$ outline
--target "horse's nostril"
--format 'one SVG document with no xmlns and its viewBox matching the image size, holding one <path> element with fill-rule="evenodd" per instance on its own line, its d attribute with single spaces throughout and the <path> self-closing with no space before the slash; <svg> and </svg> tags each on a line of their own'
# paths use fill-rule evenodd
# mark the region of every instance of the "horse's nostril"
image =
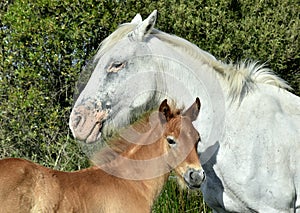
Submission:
<svg viewBox="0 0 300 213">
<path fill-rule="evenodd" d="M 106 106 L 105 104 L 106 109 L 111 109 L 111 102 L 110 101 L 106 102 Z"/>
<path fill-rule="evenodd" d="M 75 128 L 76 129 L 80 123 L 82 119 L 82 116 L 78 115 L 76 116 L 74 116 L 72 120 L 73 120 L 72 124 L 73 128 Z"/>
</svg>

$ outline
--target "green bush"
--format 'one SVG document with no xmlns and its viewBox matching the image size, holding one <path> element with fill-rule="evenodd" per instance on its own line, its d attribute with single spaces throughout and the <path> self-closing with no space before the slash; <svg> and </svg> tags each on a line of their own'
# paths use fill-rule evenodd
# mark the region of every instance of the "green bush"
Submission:
<svg viewBox="0 0 300 213">
<path fill-rule="evenodd" d="M 296 0 L 271 1 L 245 0 L 178 1 L 173 0 L 161 1 L 151 1 L 113 0 L 107 1 L 85 0 L 41 0 L 37 1 L 29 0 L 5 0 L 0 3 L 0 103 L 0 157 L 22 157 L 30 159 L 41 164 L 63 170 L 74 170 L 88 166 L 88 161 L 81 149 L 72 138 L 68 128 L 68 118 L 72 104 L 74 87 L 82 68 L 95 53 L 101 41 L 116 29 L 118 25 L 131 20 L 137 12 L 145 18 L 156 8 L 159 13 L 156 28 L 169 33 L 178 35 L 192 42 L 211 53 L 217 58 L 224 61 L 230 60 L 234 61 L 248 58 L 265 62 L 279 75 L 290 83 L 294 90 L 294 94 L 300 94 L 300 62 L 299 39 L 300 21 L 299 17 L 300 5 Z M 159 201 L 153 211 L 157 212 L 160 208 L 172 210 L 172 203 L 167 207 L 163 207 Z M 180 203 L 185 195 L 181 194 L 176 202 Z M 167 198 L 168 194 L 164 192 L 159 200 Z M 195 206 L 190 208 L 198 208 L 201 203 L 194 202 Z M 188 211 L 179 207 L 179 211 Z M 175 188 L 174 195 L 178 194 Z"/>
</svg>

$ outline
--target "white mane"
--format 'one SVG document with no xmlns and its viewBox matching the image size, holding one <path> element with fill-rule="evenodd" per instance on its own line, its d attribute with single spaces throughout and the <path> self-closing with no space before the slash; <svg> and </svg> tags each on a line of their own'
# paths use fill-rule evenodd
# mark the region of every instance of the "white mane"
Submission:
<svg viewBox="0 0 300 213">
<path fill-rule="evenodd" d="M 165 33 L 156 29 L 152 29 L 151 35 L 154 36 L 162 41 L 166 42 L 172 46 L 176 49 L 180 49 L 180 51 L 188 54 L 196 60 L 201 60 L 203 64 L 208 64 L 228 82 L 229 91 L 229 95 L 232 100 L 238 99 L 242 97 L 250 91 L 255 83 L 260 83 L 272 85 L 284 89 L 292 89 L 284 80 L 274 74 L 272 70 L 266 67 L 265 64 L 260 64 L 256 61 L 242 61 L 236 64 L 232 63 L 227 64 L 217 60 L 210 54 L 202 50 L 195 45 L 191 43 L 186 40 L 176 36 Z M 94 59 L 94 62 L 98 60 L 105 52 L 113 46 L 120 40 L 126 36 L 132 31 L 134 30 L 137 25 L 132 23 L 127 23 L 119 26 L 117 30 L 115 31 L 102 42 L 98 51 Z"/>
</svg>

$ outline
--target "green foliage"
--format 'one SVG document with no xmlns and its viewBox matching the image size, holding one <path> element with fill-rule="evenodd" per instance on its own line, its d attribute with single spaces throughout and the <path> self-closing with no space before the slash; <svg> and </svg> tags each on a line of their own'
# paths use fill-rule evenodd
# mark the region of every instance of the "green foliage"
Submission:
<svg viewBox="0 0 300 213">
<path fill-rule="evenodd" d="M 240 60 L 249 58 L 263 62 L 267 62 L 272 69 L 293 86 L 295 94 L 300 94 L 300 62 L 299 39 L 300 21 L 299 17 L 300 5 L 297 0 L 270 1 L 246 0 L 202 0 L 186 1 L 178 0 L 156 1 L 111 0 L 107 1 L 91 0 L 41 0 L 37 1 L 29 0 L 5 0 L 0 3 L 0 128 L 0 157 L 24 157 L 44 165 L 64 170 L 74 170 L 88 166 L 88 161 L 81 149 L 72 138 L 68 129 L 68 119 L 73 99 L 74 85 L 82 68 L 95 53 L 101 41 L 117 28 L 119 24 L 129 21 L 139 12 L 145 18 L 156 8 L 159 13 L 156 28 L 169 33 L 178 35 L 192 42 L 211 53 L 220 60 Z M 195 209 L 206 208 L 198 194 L 187 194 L 178 190 L 172 182 L 165 189 L 154 208 L 154 212 L 186 211 Z"/>
<path fill-rule="evenodd" d="M 161 15 L 158 20 L 159 28 L 167 32 L 173 33 L 190 41 L 205 50 L 211 53 L 217 58 L 224 61 L 229 60 L 235 61 L 247 59 L 258 60 L 265 62 L 279 75 L 284 79 L 288 81 L 294 89 L 296 94 L 300 95 L 300 43 L 299 39 L 300 21 L 299 17 L 300 5 L 298 1 L 282 0 L 284 1 L 257 1 L 243 0 L 245 1 L 234 0 L 228 1 L 225 0 L 221 1 L 190 1 L 179 4 L 174 1 L 164 1 L 164 3 L 160 3 L 159 11 Z M 171 16 L 168 11 L 172 11 Z"/>
</svg>

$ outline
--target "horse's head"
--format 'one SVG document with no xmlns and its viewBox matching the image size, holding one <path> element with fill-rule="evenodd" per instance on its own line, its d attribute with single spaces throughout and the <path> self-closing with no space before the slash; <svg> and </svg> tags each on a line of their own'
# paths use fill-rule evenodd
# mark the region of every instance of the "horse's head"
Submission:
<svg viewBox="0 0 300 213">
<path fill-rule="evenodd" d="M 211 120 L 215 117 L 214 113 L 219 110 L 213 106 L 219 106 L 219 101 L 211 107 L 212 103 L 208 91 L 214 94 L 220 94 L 215 91 L 219 88 L 215 77 L 211 76 L 207 70 L 211 69 L 209 65 L 215 60 L 211 55 L 197 48 L 192 44 L 180 38 L 160 31 L 154 28 L 157 12 L 155 11 L 144 20 L 138 14 L 131 22 L 122 25 L 102 42 L 98 51 L 92 63 L 85 69 L 93 71 L 87 83 L 75 103 L 71 113 L 69 125 L 75 138 L 87 143 L 97 141 L 109 134 L 111 129 L 119 129 L 128 125 L 137 117 L 145 111 L 152 110 L 158 107 L 162 99 L 166 97 L 174 100 L 178 103 L 186 103 L 193 97 L 201 97 L 204 106 L 203 111 L 204 116 L 201 116 L 204 126 L 210 128 L 212 124 Z M 202 138 L 207 139 L 206 133 L 211 131 L 203 131 Z M 213 100 L 224 100 L 221 98 L 214 98 Z M 195 125 L 200 122 L 198 118 Z"/>
<path fill-rule="evenodd" d="M 99 50 L 93 61 L 93 72 L 88 82 L 78 98 L 71 113 L 69 125 L 75 138 L 87 142 L 96 142 L 100 137 L 104 126 L 110 121 L 115 125 L 123 126 L 129 123 L 131 111 L 138 108 L 142 111 L 144 106 L 146 106 L 153 97 L 158 76 L 153 74 L 151 65 L 144 63 L 147 59 L 143 57 L 151 53 L 147 43 L 152 36 L 149 35 L 153 28 L 156 20 L 157 12 L 155 11 L 147 18 L 143 22 L 139 14 L 129 23 L 123 24 L 113 33 L 102 42 Z M 141 94 L 136 94 L 142 91 L 148 91 Z"/>
<path fill-rule="evenodd" d="M 164 119 L 166 119 L 165 129 L 164 134 L 165 142 L 167 147 L 167 162 L 170 167 L 174 169 L 176 173 L 179 178 L 179 183 L 182 185 L 186 184 L 190 188 L 200 188 L 201 184 L 205 180 L 205 175 L 204 171 L 201 166 L 199 158 L 197 152 L 197 145 L 200 140 L 200 136 L 198 132 L 193 125 L 192 122 L 196 120 L 198 116 L 200 109 L 201 104 L 199 98 L 197 98 L 194 104 L 181 115 L 174 115 L 171 111 L 168 105 L 166 100 L 161 104 L 159 110 L 162 114 Z"/>
</svg>

